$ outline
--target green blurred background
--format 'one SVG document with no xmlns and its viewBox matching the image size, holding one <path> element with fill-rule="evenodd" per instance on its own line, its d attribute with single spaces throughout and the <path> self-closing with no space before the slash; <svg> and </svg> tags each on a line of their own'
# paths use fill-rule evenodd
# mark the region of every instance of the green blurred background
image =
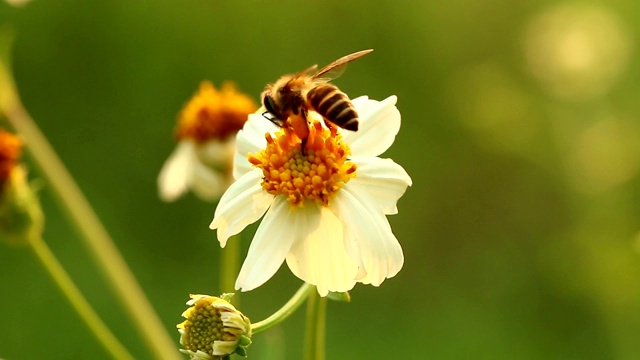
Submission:
<svg viewBox="0 0 640 360">
<path fill-rule="evenodd" d="M 484 0 L 420 1 L 105 1 L 37 0 L 19 9 L 0 3 L 0 24 L 15 31 L 13 66 L 22 99 L 96 209 L 174 338 L 189 293 L 218 293 L 219 244 L 208 226 L 215 208 L 190 195 L 169 205 L 157 198 L 156 177 L 173 144 L 174 117 L 204 78 L 215 83 L 231 79 L 257 100 L 263 86 L 283 74 L 330 61 L 359 49 L 374 48 L 376 52 L 352 64 L 336 84 L 353 97 L 364 94 L 379 100 L 395 93 L 404 123 L 394 145 L 385 155 L 404 166 L 415 182 L 399 202 L 399 213 L 389 219 L 407 257 L 402 271 L 379 288 L 357 285 L 350 304 L 330 302 L 327 323 L 328 359 L 639 359 L 640 353 L 640 62 L 636 44 L 640 34 L 640 3 L 632 0 L 576 2 Z M 108 358 L 28 249 L 2 246 L 0 252 L 0 359 L 104 359 Z M 45 183 L 42 198 L 47 220 L 45 238 L 102 316 L 138 359 L 152 358 Z M 279 327 L 257 338 L 249 349 L 250 359 L 300 359 L 302 354 L 303 310 Z M 271 314 L 301 285 L 285 266 L 269 283 L 242 296 L 242 309 L 254 322 Z M 255 226 L 244 232 L 243 252 Z M 40 176 L 32 164 L 31 178 Z"/>
</svg>

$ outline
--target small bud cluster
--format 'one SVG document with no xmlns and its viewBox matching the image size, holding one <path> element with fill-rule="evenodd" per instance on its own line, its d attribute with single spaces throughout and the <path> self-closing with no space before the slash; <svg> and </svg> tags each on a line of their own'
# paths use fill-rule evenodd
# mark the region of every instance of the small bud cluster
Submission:
<svg viewBox="0 0 640 360">
<path fill-rule="evenodd" d="M 44 218 L 36 192 L 27 180 L 26 170 L 19 163 L 21 153 L 22 143 L 18 137 L 4 130 L 0 130 L 0 239 L 12 245 L 26 244 L 36 236 L 40 236 L 44 226 Z"/>
</svg>

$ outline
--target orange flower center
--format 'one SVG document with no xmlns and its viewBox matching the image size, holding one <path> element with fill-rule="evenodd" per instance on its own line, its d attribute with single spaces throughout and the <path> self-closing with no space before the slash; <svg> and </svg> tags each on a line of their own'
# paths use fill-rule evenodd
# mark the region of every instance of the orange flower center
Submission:
<svg viewBox="0 0 640 360">
<path fill-rule="evenodd" d="M 224 83 L 221 90 L 217 90 L 211 82 L 203 81 L 200 86 L 199 91 L 192 97 L 179 114 L 176 135 L 178 139 L 190 138 L 199 143 L 203 143 L 213 139 L 223 140 L 230 136 L 234 135 L 241 129 L 249 114 L 254 112 L 257 108 L 253 100 L 246 95 L 238 91 L 233 83 L 228 82 Z"/>
<path fill-rule="evenodd" d="M 302 206 L 306 200 L 312 200 L 321 205 L 327 206 L 340 188 L 356 175 L 356 165 L 346 159 L 351 154 L 349 148 L 335 129 L 331 130 L 322 127 L 318 121 L 312 127 L 303 152 L 301 148 L 301 141 L 292 130 L 285 128 L 276 133 L 275 140 L 270 133 L 266 133 L 267 147 L 259 153 L 249 155 L 248 159 L 255 166 L 263 170 L 264 175 L 262 186 L 269 193 L 275 195 L 284 195 L 293 206 Z"/>
</svg>

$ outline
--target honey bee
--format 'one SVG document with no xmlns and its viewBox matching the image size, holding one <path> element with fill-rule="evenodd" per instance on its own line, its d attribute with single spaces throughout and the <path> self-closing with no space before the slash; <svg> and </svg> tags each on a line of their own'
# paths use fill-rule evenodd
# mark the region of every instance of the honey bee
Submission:
<svg viewBox="0 0 640 360">
<path fill-rule="evenodd" d="M 344 73 L 346 64 L 363 56 L 373 51 L 372 48 L 347 55 L 327 65 L 318 71 L 316 64 L 296 74 L 291 74 L 283 76 L 274 83 L 267 85 L 261 96 L 263 105 L 267 111 L 262 115 L 278 126 L 291 128 L 301 140 L 303 150 L 309 133 L 309 125 L 307 119 L 308 110 L 316 111 L 323 119 L 327 127 L 331 128 L 335 125 L 344 129 L 354 131 L 358 131 L 358 115 L 348 96 L 334 85 L 327 83 Z"/>
</svg>

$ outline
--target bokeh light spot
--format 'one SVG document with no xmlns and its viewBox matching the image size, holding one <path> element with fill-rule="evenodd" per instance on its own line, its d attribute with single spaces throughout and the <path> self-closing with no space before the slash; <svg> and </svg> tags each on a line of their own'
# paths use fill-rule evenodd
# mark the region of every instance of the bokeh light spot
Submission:
<svg viewBox="0 0 640 360">
<path fill-rule="evenodd" d="M 610 10 L 592 5 L 580 4 L 565 4 L 552 7 L 532 19 L 525 31 L 524 40 L 524 50 L 528 69 L 550 94 L 559 98 L 582 101 L 597 98 L 607 93 L 628 66 L 631 44 L 628 33 L 618 17 Z"/>
</svg>

